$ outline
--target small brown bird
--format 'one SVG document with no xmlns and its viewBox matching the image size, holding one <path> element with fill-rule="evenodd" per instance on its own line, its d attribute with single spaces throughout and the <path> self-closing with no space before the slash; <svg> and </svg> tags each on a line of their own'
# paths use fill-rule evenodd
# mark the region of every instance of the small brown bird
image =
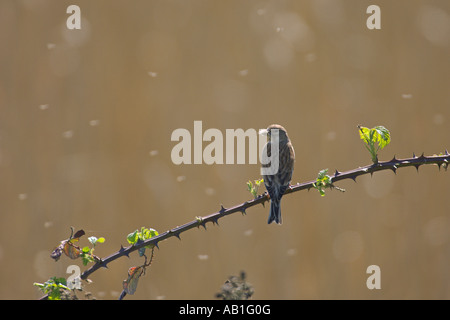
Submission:
<svg viewBox="0 0 450 320">
<path fill-rule="evenodd" d="M 274 221 L 278 224 L 282 224 L 280 201 L 290 183 L 294 169 L 295 155 L 294 149 L 287 134 L 287 132 L 281 125 L 273 124 L 267 128 L 266 132 L 268 137 L 268 141 L 264 149 L 263 154 L 270 158 L 271 156 L 271 146 L 276 144 L 275 138 L 278 138 L 279 156 L 278 171 L 274 174 L 263 175 L 264 183 L 270 196 L 271 202 L 270 212 L 268 220 L 269 224 Z M 271 162 L 262 165 L 263 168 L 268 168 L 271 166 Z"/>
</svg>

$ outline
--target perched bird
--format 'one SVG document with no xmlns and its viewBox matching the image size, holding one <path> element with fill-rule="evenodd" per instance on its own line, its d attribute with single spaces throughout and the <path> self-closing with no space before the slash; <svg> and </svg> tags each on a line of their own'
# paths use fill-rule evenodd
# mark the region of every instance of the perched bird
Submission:
<svg viewBox="0 0 450 320">
<path fill-rule="evenodd" d="M 269 224 L 274 221 L 278 224 L 282 224 L 280 202 L 282 197 L 289 185 L 293 174 L 295 157 L 294 149 L 287 134 L 287 131 L 282 126 L 275 124 L 271 124 L 265 131 L 268 137 L 268 141 L 263 150 L 264 154 L 270 159 L 271 155 L 271 148 L 275 143 L 274 138 L 278 138 L 279 155 L 278 171 L 274 174 L 263 175 L 264 183 L 271 200 L 270 212 L 268 220 Z M 271 166 L 271 162 L 262 165 L 263 168 L 267 168 Z M 277 129 L 278 135 L 274 134 Z"/>
</svg>

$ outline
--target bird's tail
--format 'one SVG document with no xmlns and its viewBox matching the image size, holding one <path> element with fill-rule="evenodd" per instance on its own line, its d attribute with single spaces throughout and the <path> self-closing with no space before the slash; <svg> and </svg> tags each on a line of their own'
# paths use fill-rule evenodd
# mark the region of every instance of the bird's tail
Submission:
<svg viewBox="0 0 450 320">
<path fill-rule="evenodd" d="M 271 204 L 269 217 L 268 220 L 268 224 L 272 223 L 274 221 L 278 224 L 282 224 L 281 213 L 280 201 L 272 200 L 271 199 Z"/>
</svg>

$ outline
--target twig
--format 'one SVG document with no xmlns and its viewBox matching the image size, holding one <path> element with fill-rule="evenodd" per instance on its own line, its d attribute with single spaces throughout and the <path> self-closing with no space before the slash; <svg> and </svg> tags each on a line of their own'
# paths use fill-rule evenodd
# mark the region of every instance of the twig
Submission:
<svg viewBox="0 0 450 320">
<path fill-rule="evenodd" d="M 106 268 L 109 263 L 123 256 L 129 256 L 129 254 L 143 247 L 148 246 L 152 247 L 152 254 L 155 246 L 159 248 L 159 242 L 172 237 L 180 238 L 180 234 L 196 227 L 198 228 L 201 226 L 206 229 L 206 223 L 211 222 L 217 225 L 219 219 L 228 215 L 238 212 L 245 214 L 247 209 L 259 204 L 263 204 L 270 199 L 266 191 L 265 193 L 256 197 L 252 200 L 247 201 L 231 208 L 225 208 L 221 205 L 220 210 L 207 216 L 197 217 L 192 221 L 145 240 L 140 240 L 134 244 L 124 248 L 123 246 L 116 252 L 107 257 L 102 259 L 98 258 L 93 266 L 81 274 L 80 279 L 87 280 L 90 275 L 100 268 Z M 351 179 L 355 181 L 358 176 L 369 174 L 388 169 L 396 173 L 397 169 L 405 167 L 414 167 L 418 170 L 421 165 L 436 164 L 440 170 L 442 166 L 446 171 L 450 160 L 450 155 L 446 149 L 445 154 L 429 156 L 422 155 L 418 157 L 413 154 L 413 158 L 399 159 L 393 158 L 391 161 L 379 162 L 366 166 L 343 172 L 335 171 L 334 175 L 330 177 L 331 183 L 325 187 L 341 189 L 333 185 L 336 182 L 347 179 Z M 284 195 L 303 190 L 314 188 L 317 180 L 307 182 L 291 185 L 286 191 Z M 42 300 L 47 299 L 49 295 L 45 295 L 39 299 Z"/>
<path fill-rule="evenodd" d="M 206 229 L 206 223 L 211 222 L 217 225 L 219 219 L 228 215 L 238 212 L 245 214 L 248 208 L 262 204 L 270 199 L 266 191 L 264 194 L 258 196 L 254 199 L 229 208 L 225 208 L 221 205 L 220 210 L 207 216 L 200 217 L 196 217 L 196 219 L 181 226 L 176 227 L 144 241 L 140 241 L 133 245 L 124 248 L 123 246 L 116 252 L 105 258 L 97 262 L 90 268 L 82 273 L 81 279 L 85 280 L 94 272 L 102 267 L 106 268 L 109 263 L 123 256 L 127 256 L 138 249 L 149 245 L 159 247 L 160 242 L 169 238 L 174 237 L 180 238 L 181 233 L 200 226 Z M 414 167 L 418 170 L 421 165 L 436 164 L 440 170 L 443 166 L 446 170 L 450 159 L 450 155 L 447 150 L 443 155 L 424 156 L 423 154 L 419 157 L 413 155 L 413 158 L 399 159 L 394 158 L 391 160 L 374 164 L 343 172 L 336 170 L 334 176 L 331 177 L 332 181 L 331 187 L 333 187 L 333 183 L 347 179 L 351 179 L 355 181 L 358 176 L 369 174 L 388 169 L 396 173 L 397 169 L 405 167 Z M 314 187 L 316 180 L 292 185 L 286 190 L 284 195 Z"/>
</svg>

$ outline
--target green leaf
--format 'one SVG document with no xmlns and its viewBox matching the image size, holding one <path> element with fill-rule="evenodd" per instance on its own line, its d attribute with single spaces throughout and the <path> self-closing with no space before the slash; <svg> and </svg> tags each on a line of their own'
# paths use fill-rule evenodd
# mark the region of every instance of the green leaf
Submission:
<svg viewBox="0 0 450 320">
<path fill-rule="evenodd" d="M 144 227 L 141 228 L 140 237 L 138 237 L 142 240 L 147 240 L 145 239 L 151 238 L 151 234 L 150 230 Z"/>
<path fill-rule="evenodd" d="M 66 286 L 66 279 L 64 278 L 60 278 L 52 277 L 44 283 L 43 284 L 39 283 L 35 283 L 32 285 L 38 286 L 40 290 L 46 294 L 48 294 L 48 299 L 51 300 L 60 300 L 61 298 L 61 290 L 66 290 L 71 291 L 69 290 L 71 289 Z"/>
<path fill-rule="evenodd" d="M 320 187 L 319 192 L 322 197 L 325 196 L 325 191 L 321 188 Z"/>
<path fill-rule="evenodd" d="M 97 239 L 97 242 L 100 243 L 104 243 L 106 239 L 103 237 L 101 237 Z"/>
<path fill-rule="evenodd" d="M 376 133 L 375 137 L 380 149 L 382 149 L 389 144 L 391 140 L 390 137 L 390 132 L 385 127 L 381 126 L 378 126 L 371 130 L 375 130 L 377 132 Z"/>
<path fill-rule="evenodd" d="M 155 229 L 149 228 L 141 227 L 141 231 L 136 230 L 132 233 L 130 233 L 127 237 L 127 241 L 132 245 L 136 244 L 139 239 L 142 240 L 146 240 L 153 237 L 158 235 L 159 234 Z"/>
<path fill-rule="evenodd" d="M 127 237 L 127 241 L 131 244 L 133 245 L 134 244 L 137 242 L 139 238 L 138 237 L 138 230 L 133 231 L 135 232 L 129 234 Z"/>
<path fill-rule="evenodd" d="M 317 180 L 322 180 L 327 177 L 326 176 L 326 175 L 328 171 L 328 169 L 324 169 L 322 170 L 318 173 L 318 177 Z"/>
<path fill-rule="evenodd" d="M 259 179 L 261 180 L 255 180 L 256 187 L 257 185 L 259 187 L 264 181 L 264 179 Z"/>
<path fill-rule="evenodd" d="M 248 191 L 256 198 L 258 193 L 258 190 L 260 186 L 263 182 L 265 180 L 261 179 L 259 180 L 254 180 L 255 185 L 250 181 L 247 182 Z"/>
<path fill-rule="evenodd" d="M 372 160 L 375 164 L 378 163 L 378 157 L 377 152 L 387 146 L 391 142 L 390 136 L 390 132 L 385 127 L 381 126 L 377 126 L 371 129 L 358 125 L 359 130 L 360 138 L 364 141 L 366 149 L 370 152 Z"/>
<path fill-rule="evenodd" d="M 145 250 L 148 246 L 140 248 L 139 247 L 138 252 L 140 257 L 141 257 L 145 254 Z"/>
<path fill-rule="evenodd" d="M 91 254 L 91 252 L 86 252 L 88 253 L 83 253 L 82 257 L 81 255 L 83 265 L 86 266 L 89 262 L 93 262 L 95 261 Z"/>
<path fill-rule="evenodd" d="M 158 233 L 156 230 L 155 230 L 151 228 L 150 229 L 143 227 L 142 227 L 140 232 L 139 237 L 141 240 L 146 240 L 159 234 Z"/>
<path fill-rule="evenodd" d="M 318 176 L 315 183 L 313 183 L 313 187 L 318 190 L 321 196 L 325 196 L 325 188 L 333 186 L 332 185 L 332 179 L 331 177 L 327 175 L 328 169 L 322 169 L 318 174 Z"/>
<path fill-rule="evenodd" d="M 360 138 L 367 144 L 369 144 L 370 139 L 369 137 L 370 133 L 370 129 L 365 127 L 361 127 L 360 125 L 359 130 L 360 128 L 359 134 L 360 132 Z"/>
<path fill-rule="evenodd" d="M 82 248 L 82 252 L 87 253 L 91 252 L 90 251 L 90 248 L 87 246 L 86 246 Z"/>
<path fill-rule="evenodd" d="M 65 286 L 67 283 L 65 278 L 64 277 L 56 278 L 58 277 L 53 277 L 49 280 L 51 280 L 56 284 L 58 285 L 61 284 Z"/>
<path fill-rule="evenodd" d="M 33 285 L 38 287 L 42 290 L 45 286 L 44 284 L 35 282 L 34 281 Z"/>
<path fill-rule="evenodd" d="M 150 228 L 150 237 L 153 237 L 158 235 L 159 233 L 154 229 Z"/>
</svg>

